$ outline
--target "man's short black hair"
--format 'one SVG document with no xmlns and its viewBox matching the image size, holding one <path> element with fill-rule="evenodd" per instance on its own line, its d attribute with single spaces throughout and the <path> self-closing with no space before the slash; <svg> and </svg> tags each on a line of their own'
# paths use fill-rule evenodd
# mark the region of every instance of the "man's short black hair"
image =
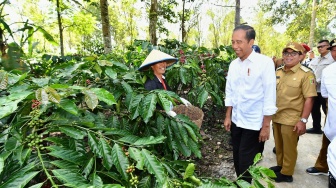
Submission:
<svg viewBox="0 0 336 188">
<path fill-rule="evenodd" d="M 319 44 L 325 42 L 329 44 L 330 45 L 329 41 L 325 39 L 323 40 L 321 40 L 317 43 Z"/>
<path fill-rule="evenodd" d="M 253 27 L 252 27 L 248 25 L 243 24 L 241 25 L 240 25 L 236 27 L 235 27 L 234 31 L 241 30 L 247 31 L 246 32 L 246 38 L 249 42 L 251 39 L 255 39 L 256 33 Z"/>
</svg>

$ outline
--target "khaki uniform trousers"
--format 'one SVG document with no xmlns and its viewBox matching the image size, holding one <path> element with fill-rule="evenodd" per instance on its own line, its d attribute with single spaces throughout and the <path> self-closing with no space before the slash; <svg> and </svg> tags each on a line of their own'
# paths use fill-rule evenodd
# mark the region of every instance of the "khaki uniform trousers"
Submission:
<svg viewBox="0 0 336 188">
<path fill-rule="evenodd" d="M 322 172 L 323 172 L 327 173 L 329 170 L 327 160 L 327 153 L 328 147 L 330 143 L 329 139 L 323 134 L 322 140 L 322 144 L 319 155 L 317 159 L 314 167 L 318 170 Z"/>
<path fill-rule="evenodd" d="M 330 140 L 326 137 L 324 133 L 323 132 L 322 141 L 322 145 L 320 150 L 319 155 L 314 166 L 319 171 L 327 173 L 329 170 L 327 160 L 327 153 L 328 147 L 330 143 Z M 328 111 L 328 104 L 326 104 L 327 108 L 327 113 Z M 326 121 L 327 115 L 324 120 L 325 123 Z"/>
<path fill-rule="evenodd" d="M 290 176 L 294 174 L 294 169 L 296 164 L 298 152 L 297 153 L 298 135 L 295 130 L 293 132 L 294 126 L 287 125 L 283 125 L 278 123 L 273 122 L 273 131 L 275 143 L 276 151 L 277 166 L 281 166 L 282 167 L 281 174 L 286 175 L 290 175 Z"/>
</svg>

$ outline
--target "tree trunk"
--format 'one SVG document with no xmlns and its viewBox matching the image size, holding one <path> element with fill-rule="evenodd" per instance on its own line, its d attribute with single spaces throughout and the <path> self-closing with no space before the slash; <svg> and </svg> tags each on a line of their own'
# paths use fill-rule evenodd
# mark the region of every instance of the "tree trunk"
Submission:
<svg viewBox="0 0 336 188">
<path fill-rule="evenodd" d="M 7 54 L 6 49 L 7 51 L 7 47 L 6 40 L 5 42 L 3 35 L 4 37 L 4 31 L 1 27 L 0 30 L 0 47 L 1 57 L 3 58 L 7 58 Z"/>
<path fill-rule="evenodd" d="M 151 6 L 149 16 L 149 27 L 150 41 L 152 45 L 156 46 L 157 44 L 156 28 L 157 24 L 158 16 L 158 7 L 157 0 L 151 0 Z"/>
<path fill-rule="evenodd" d="M 198 35 L 196 35 L 196 39 L 198 46 L 201 46 L 201 41 L 202 31 L 203 33 L 202 27 L 200 23 L 201 21 L 201 19 L 198 14 L 197 19 L 197 23 L 198 21 L 196 30 L 198 31 Z"/>
<path fill-rule="evenodd" d="M 312 5 L 311 21 L 310 28 L 309 42 L 309 46 L 312 48 L 313 47 L 314 39 L 314 33 L 316 26 L 316 17 L 317 1 L 315 0 L 313 0 Z"/>
<path fill-rule="evenodd" d="M 186 38 L 185 39 L 186 35 L 185 22 L 185 0 L 183 0 L 182 14 L 181 23 L 182 38 L 182 42 L 185 42 Z"/>
<path fill-rule="evenodd" d="M 101 16 L 102 29 L 104 44 L 104 50 L 105 54 L 107 54 L 111 52 L 112 50 L 111 38 L 110 25 L 109 18 L 108 5 L 108 1 L 106 0 L 100 0 L 100 4 Z"/>
<path fill-rule="evenodd" d="M 217 26 L 215 22 L 214 23 L 213 31 L 214 37 L 214 42 L 215 48 L 218 48 L 220 46 L 218 44 L 219 32 L 217 32 L 217 27 L 215 26 Z"/>
<path fill-rule="evenodd" d="M 60 39 L 60 44 L 61 56 L 64 56 L 64 49 L 63 34 L 62 18 L 61 14 L 60 1 L 61 0 L 56 0 L 57 12 L 58 25 L 59 29 Z"/>
<path fill-rule="evenodd" d="M 235 26 L 236 28 L 239 24 L 240 26 L 240 0 L 236 0 L 235 15 Z"/>
</svg>

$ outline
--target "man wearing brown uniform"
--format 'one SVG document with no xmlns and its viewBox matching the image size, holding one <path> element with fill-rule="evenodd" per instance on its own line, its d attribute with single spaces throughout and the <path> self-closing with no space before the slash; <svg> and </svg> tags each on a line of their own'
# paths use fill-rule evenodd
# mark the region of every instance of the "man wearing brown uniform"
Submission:
<svg viewBox="0 0 336 188">
<path fill-rule="evenodd" d="M 274 171 L 277 176 L 275 179 L 276 182 L 292 182 L 294 170 L 297 158 L 297 145 L 299 136 L 304 134 L 306 131 L 306 124 L 313 105 L 313 99 L 317 94 L 314 74 L 310 69 L 299 64 L 303 57 L 304 48 L 299 43 L 291 42 L 284 48 L 283 53 L 284 65 L 276 70 L 277 90 L 277 99 L 276 101 L 278 110 L 272 119 L 276 152 L 277 166 L 269 168 Z"/>
</svg>

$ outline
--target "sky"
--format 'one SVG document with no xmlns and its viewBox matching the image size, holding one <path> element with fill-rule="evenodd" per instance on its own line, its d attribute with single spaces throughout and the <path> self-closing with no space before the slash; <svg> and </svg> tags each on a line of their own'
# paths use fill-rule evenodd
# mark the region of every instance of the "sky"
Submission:
<svg viewBox="0 0 336 188">
<path fill-rule="evenodd" d="M 257 6 L 258 0 L 241 0 L 241 17 L 248 22 L 253 19 L 254 12 L 254 8 L 258 7 Z"/>
</svg>

